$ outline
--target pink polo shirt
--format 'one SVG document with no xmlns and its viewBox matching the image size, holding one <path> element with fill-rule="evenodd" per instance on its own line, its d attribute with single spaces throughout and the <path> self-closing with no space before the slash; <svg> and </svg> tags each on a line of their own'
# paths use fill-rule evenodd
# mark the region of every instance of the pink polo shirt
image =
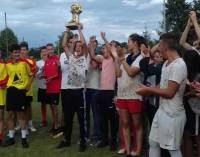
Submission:
<svg viewBox="0 0 200 157">
<path fill-rule="evenodd" d="M 44 67 L 44 75 L 46 79 L 51 78 L 49 77 L 54 77 L 54 78 L 46 83 L 46 87 L 47 93 L 58 93 L 60 92 L 61 80 L 61 74 L 58 68 L 58 64 L 57 66 L 56 62 L 59 61 L 59 57 L 56 55 L 52 55 L 54 56 L 50 56 L 45 62 Z"/>
<path fill-rule="evenodd" d="M 100 90 L 114 90 L 115 88 L 116 77 L 115 72 L 115 65 L 114 61 L 111 57 L 107 59 L 105 58 L 102 59 L 102 70 L 100 80 Z"/>
</svg>

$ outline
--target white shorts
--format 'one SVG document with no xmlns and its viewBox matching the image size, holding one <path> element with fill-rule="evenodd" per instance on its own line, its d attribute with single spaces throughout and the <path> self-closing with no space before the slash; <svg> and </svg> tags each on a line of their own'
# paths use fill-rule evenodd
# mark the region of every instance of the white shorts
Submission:
<svg viewBox="0 0 200 157">
<path fill-rule="evenodd" d="M 185 111 L 182 111 L 177 115 L 173 117 L 172 117 L 167 114 L 161 109 L 159 108 L 154 117 L 150 133 L 149 138 L 149 139 L 159 143 L 161 148 L 169 150 L 176 150 L 180 149 L 182 139 L 184 128 L 186 122 L 186 118 Z"/>
</svg>

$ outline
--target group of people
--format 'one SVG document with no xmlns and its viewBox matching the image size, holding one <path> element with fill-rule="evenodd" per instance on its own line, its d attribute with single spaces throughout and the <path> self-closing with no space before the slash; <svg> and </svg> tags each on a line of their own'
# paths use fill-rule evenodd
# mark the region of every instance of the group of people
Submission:
<svg viewBox="0 0 200 157">
<path fill-rule="evenodd" d="M 32 109 L 31 104 L 33 96 L 33 86 L 34 80 L 37 80 L 38 93 L 38 100 L 41 104 L 41 127 L 46 127 L 47 123 L 47 104 L 50 105 L 52 116 L 52 126 L 49 131 L 55 136 L 64 135 L 64 137 L 57 146 L 57 149 L 71 146 L 71 140 L 73 128 L 73 121 L 75 113 L 77 114 L 80 132 L 79 151 L 83 152 L 87 149 L 88 145 L 103 148 L 110 145 L 110 151 L 116 151 L 118 148 L 118 154 L 123 154 L 129 157 L 138 157 L 142 154 L 144 142 L 148 143 L 148 153 L 150 157 L 183 157 L 192 157 L 194 152 L 193 141 L 197 147 L 197 153 L 200 157 L 199 123 L 200 87 L 200 28 L 197 21 L 196 13 L 191 11 L 188 18 L 188 22 L 179 43 L 185 49 L 178 50 L 179 45 L 176 38 L 170 33 L 163 33 L 160 37 L 159 41 L 154 47 L 150 48 L 145 38 L 137 34 L 130 35 L 126 46 L 115 40 L 109 42 L 106 37 L 106 33 L 102 32 L 100 34 L 104 43 L 101 48 L 101 54 L 97 53 L 98 43 L 95 36 L 90 37 L 88 44 L 82 32 L 83 27 L 82 24 L 77 24 L 78 30 L 78 34 L 73 34 L 69 28 L 65 31 L 62 43 L 63 53 L 59 56 L 55 54 L 53 44 L 48 44 L 40 48 L 40 52 L 41 60 L 36 62 L 33 58 L 28 57 L 28 44 L 24 42 L 19 45 L 15 44 L 10 46 L 10 58 L 6 61 L 0 60 L 0 144 L 6 146 L 15 145 L 15 133 L 14 128 L 19 125 L 21 131 L 22 147 L 26 148 L 30 147 L 27 141 L 28 130 L 32 131 L 36 131 L 32 122 Z M 4 127 L 4 108 L 8 113 L 7 127 L 8 131 L 8 139 L 2 144 Z M 193 45 L 186 41 L 192 27 L 196 34 L 193 38 Z M 59 118 L 58 107 L 61 96 L 62 112 Z M 90 120 L 92 116 L 93 129 L 91 129 Z M 149 135 L 148 139 L 145 138 L 145 133 Z"/>
</svg>

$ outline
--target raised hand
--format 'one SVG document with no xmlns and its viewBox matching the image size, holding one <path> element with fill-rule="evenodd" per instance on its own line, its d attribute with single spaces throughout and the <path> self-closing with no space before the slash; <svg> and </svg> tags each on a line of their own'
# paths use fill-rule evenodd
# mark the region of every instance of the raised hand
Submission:
<svg viewBox="0 0 200 157">
<path fill-rule="evenodd" d="M 88 45 L 88 48 L 90 52 L 94 53 L 95 49 L 95 47 L 93 43 L 94 42 L 90 42 Z"/>
<path fill-rule="evenodd" d="M 117 48 L 115 46 L 111 46 L 110 48 L 111 54 L 112 54 L 114 58 L 119 58 L 118 54 L 117 53 Z"/>
<path fill-rule="evenodd" d="M 100 32 L 100 34 L 103 40 L 104 38 L 105 40 L 106 34 L 105 32 Z"/>
<path fill-rule="evenodd" d="M 77 23 L 78 30 L 82 30 L 83 28 L 83 24 L 79 23 Z"/>
<path fill-rule="evenodd" d="M 192 20 L 191 22 L 191 18 L 189 18 L 187 24 L 188 27 L 192 27 L 193 25 Z"/>
<path fill-rule="evenodd" d="M 196 12 L 195 11 L 191 11 L 189 14 L 190 18 L 192 21 L 193 22 L 197 20 Z"/>
</svg>

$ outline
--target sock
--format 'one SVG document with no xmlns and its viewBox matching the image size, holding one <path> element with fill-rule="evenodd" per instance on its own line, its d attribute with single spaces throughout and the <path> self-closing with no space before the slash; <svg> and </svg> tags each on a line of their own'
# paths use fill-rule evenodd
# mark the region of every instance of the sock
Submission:
<svg viewBox="0 0 200 157">
<path fill-rule="evenodd" d="M 21 130 L 22 139 L 26 139 L 27 131 L 28 130 Z"/>
<path fill-rule="evenodd" d="M 3 133 L 0 133 L 0 141 L 4 140 L 3 139 Z"/>
<path fill-rule="evenodd" d="M 45 124 L 47 120 L 46 119 L 46 111 L 47 113 L 46 109 L 46 105 L 41 105 L 41 109 L 42 119 L 42 123 Z"/>
<path fill-rule="evenodd" d="M 9 130 L 9 138 L 14 138 L 14 130 Z"/>
<path fill-rule="evenodd" d="M 33 125 L 32 120 L 29 120 L 28 123 L 29 128 L 31 128 Z"/>
</svg>

